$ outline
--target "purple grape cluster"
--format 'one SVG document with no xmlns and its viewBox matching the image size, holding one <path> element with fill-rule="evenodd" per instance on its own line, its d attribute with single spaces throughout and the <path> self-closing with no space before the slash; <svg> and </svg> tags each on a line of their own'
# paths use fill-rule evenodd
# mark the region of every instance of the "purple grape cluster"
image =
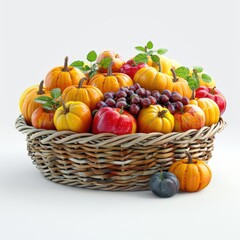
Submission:
<svg viewBox="0 0 240 240">
<path fill-rule="evenodd" d="M 178 110 L 179 110 L 185 105 L 189 103 L 189 99 L 181 96 L 178 92 L 170 92 L 169 90 L 165 90 L 161 93 L 156 90 L 152 91 L 144 89 L 137 83 L 129 87 L 122 87 L 116 92 L 106 92 L 104 95 L 104 100 L 97 103 L 97 108 L 99 109 L 103 107 L 123 108 L 132 114 L 132 115 L 137 116 L 141 109 L 144 108 L 151 106 L 149 105 L 154 105 L 159 104 L 169 109 L 169 111 L 173 114 Z"/>
</svg>

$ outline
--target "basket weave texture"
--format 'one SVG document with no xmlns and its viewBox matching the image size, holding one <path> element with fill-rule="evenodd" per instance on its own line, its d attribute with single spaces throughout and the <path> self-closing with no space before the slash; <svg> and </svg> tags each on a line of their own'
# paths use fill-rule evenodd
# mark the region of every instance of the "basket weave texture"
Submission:
<svg viewBox="0 0 240 240">
<path fill-rule="evenodd" d="M 149 180 L 152 175 L 160 170 L 167 171 L 172 163 L 181 159 L 186 158 L 186 151 L 189 151 L 192 157 L 207 161 L 212 157 L 215 134 L 223 130 L 226 123 L 222 118 L 215 124 L 210 127 L 204 127 L 199 130 L 191 130 L 181 133 L 174 132 L 166 134 L 158 133 L 152 133 L 148 134 L 140 133 L 117 136 L 113 134 L 108 134 L 76 133 L 69 131 L 60 131 L 37 129 L 26 124 L 22 116 L 19 116 L 16 121 L 15 127 L 21 132 L 27 135 L 27 150 L 34 163 L 40 171 L 47 179 L 57 183 L 73 186 L 93 189 L 118 191 L 126 191 L 147 190 L 149 187 Z"/>
</svg>

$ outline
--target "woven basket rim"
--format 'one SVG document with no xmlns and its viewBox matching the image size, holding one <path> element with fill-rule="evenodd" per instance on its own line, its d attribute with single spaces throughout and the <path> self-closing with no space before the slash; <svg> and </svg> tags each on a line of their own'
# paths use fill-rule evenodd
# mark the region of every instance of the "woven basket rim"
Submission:
<svg viewBox="0 0 240 240">
<path fill-rule="evenodd" d="M 50 141 L 54 141 L 54 143 L 63 143 L 70 144 L 75 143 L 84 144 L 89 143 L 97 147 L 120 146 L 126 148 L 136 144 L 146 146 L 164 144 L 171 142 L 187 143 L 192 142 L 198 140 L 203 140 L 212 137 L 217 133 L 221 132 L 225 127 L 226 123 L 221 116 L 218 123 L 212 125 L 211 127 L 205 126 L 198 130 L 194 129 L 191 129 L 185 132 L 173 132 L 166 134 L 161 133 L 157 132 L 149 133 L 138 133 L 121 135 L 117 135 L 109 133 L 94 134 L 92 133 L 78 133 L 70 131 L 61 131 L 53 130 L 37 129 L 32 126 L 27 125 L 22 115 L 20 115 L 16 120 L 15 125 L 16 129 L 24 134 L 30 137 L 30 139 L 39 138 L 42 144 L 46 144 Z"/>
</svg>

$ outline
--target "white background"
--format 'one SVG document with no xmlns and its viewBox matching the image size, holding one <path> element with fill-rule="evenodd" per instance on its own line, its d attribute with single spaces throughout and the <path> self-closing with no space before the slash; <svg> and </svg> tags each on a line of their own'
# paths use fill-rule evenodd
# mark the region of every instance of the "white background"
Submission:
<svg viewBox="0 0 240 240">
<path fill-rule="evenodd" d="M 0 238 L 4 240 L 25 239 L 72 239 L 145 239 L 212 239 L 239 239 L 240 197 L 239 170 L 240 166 L 239 149 L 239 73 L 237 63 L 239 51 L 239 39 L 237 31 L 239 21 L 237 0 L 219 1 L 201 0 L 164 1 L 160 0 L 86 1 L 61 0 L 55 1 L 1 1 L 0 10 L 1 87 L 0 102 L 1 106 L 0 129 Z M 216 79 L 217 86 L 227 98 L 228 106 L 224 118 L 229 126 L 221 133 L 216 135 L 215 149 L 209 164 L 214 175 L 209 186 L 201 192 L 189 194 L 181 193 L 169 199 L 160 199 L 153 196 L 150 191 L 140 192 L 105 192 L 73 188 L 52 183 L 44 179 L 27 156 L 25 136 L 15 130 L 14 123 L 19 114 L 18 103 L 19 98 L 24 89 L 41 81 L 50 69 L 61 64 L 67 54 L 71 60 L 83 59 L 88 52 L 93 49 L 98 52 L 109 49 L 117 51 L 126 60 L 135 54 L 134 46 L 145 44 L 148 40 L 152 40 L 156 47 L 162 47 L 170 49 L 167 55 L 187 66 L 199 65 L 204 67 L 205 71 Z"/>
</svg>

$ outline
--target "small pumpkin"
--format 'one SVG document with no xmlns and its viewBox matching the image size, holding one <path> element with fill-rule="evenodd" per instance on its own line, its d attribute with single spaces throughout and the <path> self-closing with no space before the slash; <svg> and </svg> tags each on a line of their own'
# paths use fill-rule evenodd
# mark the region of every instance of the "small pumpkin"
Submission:
<svg viewBox="0 0 240 240">
<path fill-rule="evenodd" d="M 171 91 L 172 91 L 173 85 L 173 80 L 172 76 L 166 74 L 158 71 L 155 68 L 151 67 L 144 67 L 139 70 L 136 73 L 133 80 L 134 82 L 140 84 L 140 86 L 144 88 L 152 91 L 154 90 L 158 90 L 160 93 L 167 89 Z"/>
<path fill-rule="evenodd" d="M 212 175 L 211 171 L 207 164 L 205 162 L 198 159 L 192 159 L 191 155 L 187 152 L 187 159 L 180 160 L 172 164 L 169 169 L 169 172 L 175 174 L 179 181 L 180 185 L 180 191 L 190 192 L 194 192 L 199 191 L 205 188 L 209 183 L 211 179 Z"/>
<path fill-rule="evenodd" d="M 45 85 L 48 90 L 51 90 L 55 88 L 60 88 L 62 92 L 63 92 L 66 87 L 73 85 L 77 85 L 82 78 L 85 77 L 84 73 L 82 72 L 78 69 L 71 66 L 68 66 L 68 57 L 65 57 L 64 66 L 61 66 L 53 68 L 47 75 L 45 79 Z"/>
<path fill-rule="evenodd" d="M 165 134 L 171 132 L 172 132 L 174 125 L 174 118 L 172 114 L 170 113 L 168 109 L 164 108 L 159 105 L 150 105 L 149 107 L 141 109 L 141 110 L 137 118 L 138 132 L 147 133 L 156 132 L 160 132 Z"/>
<path fill-rule="evenodd" d="M 205 115 L 205 126 L 209 126 L 209 128 L 212 124 L 216 124 L 219 120 L 220 116 L 220 111 L 218 105 L 212 100 L 208 98 L 200 98 L 198 99 L 192 99 L 190 100 L 190 104 L 192 104 L 196 105 L 202 109 Z"/>
<path fill-rule="evenodd" d="M 54 115 L 54 124 L 56 128 L 58 131 L 69 130 L 74 132 L 83 133 L 89 132 L 91 127 L 92 121 L 92 117 L 91 112 L 89 108 L 85 103 L 77 101 L 70 101 L 66 103 L 62 100 L 62 106 L 57 109 Z"/>
<path fill-rule="evenodd" d="M 39 107 L 40 107 L 40 103 L 35 102 L 34 99 L 39 96 L 49 95 L 49 93 L 43 86 L 44 82 L 43 79 L 39 85 L 35 85 L 26 89 L 22 94 L 19 101 L 19 107 L 22 114 L 25 120 L 28 125 L 31 125 L 31 117 L 33 112 Z"/>
<path fill-rule="evenodd" d="M 159 197 L 166 198 L 174 196 L 179 190 L 180 185 L 178 180 L 176 176 L 172 173 L 168 172 L 156 172 L 151 178 L 149 183 L 151 191 L 157 196 Z"/>
<path fill-rule="evenodd" d="M 88 80 L 86 79 L 88 78 L 82 78 L 79 82 L 79 84 L 77 85 L 67 87 L 64 91 L 62 95 L 62 100 L 63 98 L 64 102 L 73 101 L 79 101 L 84 103 L 89 107 L 91 111 L 97 108 L 97 104 L 98 102 L 103 100 L 103 93 L 97 88 L 93 86 L 89 85 L 83 85 L 84 81 Z"/>
<path fill-rule="evenodd" d="M 90 85 L 96 87 L 101 90 L 101 91 L 103 94 L 107 92 L 116 92 L 118 91 L 120 87 L 131 86 L 133 85 L 133 82 L 131 78 L 127 75 L 123 73 L 112 73 L 112 66 L 113 62 L 111 62 L 108 67 L 108 71 L 107 74 L 99 74 L 95 75 L 91 80 L 90 78 L 88 85 Z"/>
</svg>

